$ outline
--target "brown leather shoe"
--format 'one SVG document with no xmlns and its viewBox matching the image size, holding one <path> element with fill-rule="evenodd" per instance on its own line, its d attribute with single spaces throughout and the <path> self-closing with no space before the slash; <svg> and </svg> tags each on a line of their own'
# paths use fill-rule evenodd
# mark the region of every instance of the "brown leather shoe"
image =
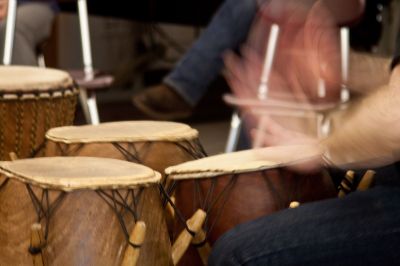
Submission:
<svg viewBox="0 0 400 266">
<path fill-rule="evenodd" d="M 161 84 L 156 86 L 146 89 L 142 92 L 134 96 L 132 100 L 134 105 L 142 112 L 146 115 L 152 119 L 159 120 L 179 120 L 187 118 L 191 116 L 193 109 L 185 100 L 172 89 L 164 84 Z"/>
</svg>

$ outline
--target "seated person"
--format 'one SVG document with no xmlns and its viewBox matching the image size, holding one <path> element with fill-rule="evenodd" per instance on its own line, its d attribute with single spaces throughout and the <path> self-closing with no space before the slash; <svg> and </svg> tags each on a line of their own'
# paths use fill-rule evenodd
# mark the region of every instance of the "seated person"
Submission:
<svg viewBox="0 0 400 266">
<path fill-rule="evenodd" d="M 170 120 L 174 120 L 186 118 L 190 116 L 194 108 L 207 91 L 209 85 L 220 73 L 223 67 L 222 57 L 224 52 L 228 50 L 237 50 L 244 42 L 247 38 L 248 33 L 259 6 L 262 1 L 250 0 L 226 0 L 221 6 L 204 32 L 193 46 L 179 62 L 176 66 L 163 80 L 161 84 L 147 89 L 133 97 L 133 102 L 136 107 L 152 119 Z M 352 71 L 362 71 L 367 77 L 376 70 L 376 60 L 371 60 L 366 56 L 352 53 L 351 60 L 357 64 L 350 64 Z M 369 88 L 376 87 L 371 84 L 362 84 L 362 78 L 355 83 L 350 83 L 361 91 L 365 91 L 365 85 Z M 389 60 L 381 60 L 381 63 L 388 64 Z M 382 79 L 386 79 L 388 75 L 385 72 Z M 368 61 L 366 67 L 362 62 Z M 369 64 L 370 60 L 374 63 Z"/>
<path fill-rule="evenodd" d="M 302 204 L 297 208 L 284 210 L 235 227 L 220 238 L 215 245 L 209 260 L 209 265 L 391 265 L 397 264 L 400 258 L 397 248 L 400 243 L 400 176 L 392 178 L 377 178 L 376 186 L 366 191 L 356 191 L 341 199 L 334 199 Z M 380 167 L 399 160 L 400 140 L 400 108 L 398 103 L 400 99 L 400 76 L 399 55 L 395 54 L 390 75 L 386 75 L 385 86 L 375 89 L 362 101 L 353 114 L 341 127 L 323 140 L 315 140 L 287 130 L 278 121 L 268 120 L 267 126 L 260 130 L 254 130 L 253 135 L 264 140 L 264 145 L 289 145 L 295 143 L 307 143 L 319 150 L 321 156 L 295 166 L 293 170 L 309 173 L 324 166 L 350 169 Z M 300 30 L 292 31 L 294 42 L 285 43 L 289 50 L 293 48 L 290 61 L 281 62 L 277 57 L 278 64 L 287 64 L 286 71 L 270 74 L 279 78 L 283 76 L 294 98 L 309 102 L 309 87 L 303 85 L 309 85 L 322 76 L 329 77 L 331 83 L 340 83 L 340 77 L 332 64 L 328 66 L 323 62 L 338 62 L 338 52 L 332 44 L 336 35 L 332 27 L 326 24 L 330 16 L 318 7 L 323 0 L 310 8 L 290 9 L 284 18 L 301 17 L 305 22 Z M 247 58 L 238 58 L 230 54 L 226 61 L 234 91 L 239 97 L 255 87 L 249 84 L 252 71 L 257 71 L 257 64 Z M 368 80 L 373 84 L 383 85 L 381 78 L 370 75 Z M 298 40 L 304 46 L 300 54 L 297 49 Z M 386 67 L 378 72 L 390 71 L 385 64 L 381 64 Z"/>
<path fill-rule="evenodd" d="M 25 0 L 23 1 L 18 1 L 16 17 L 15 34 L 13 46 L 13 50 L 11 60 L 11 64 L 22 65 L 37 65 L 37 47 L 50 36 L 53 20 L 58 9 L 55 0 L 47 1 L 41 1 Z M 3 56 L 3 50 L 5 31 L 8 0 L 0 0 L 0 35 L 1 51 Z"/>
<path fill-rule="evenodd" d="M 147 115 L 154 119 L 169 120 L 173 120 L 186 118 L 191 115 L 192 109 L 200 100 L 207 90 L 207 86 L 216 78 L 223 66 L 222 54 L 225 50 L 238 48 L 245 40 L 252 21 L 257 10 L 257 0 L 226 0 L 219 9 L 208 26 L 194 45 L 178 63 L 171 73 L 164 78 L 162 84 L 148 89 L 133 97 L 133 102 L 136 107 Z"/>
</svg>

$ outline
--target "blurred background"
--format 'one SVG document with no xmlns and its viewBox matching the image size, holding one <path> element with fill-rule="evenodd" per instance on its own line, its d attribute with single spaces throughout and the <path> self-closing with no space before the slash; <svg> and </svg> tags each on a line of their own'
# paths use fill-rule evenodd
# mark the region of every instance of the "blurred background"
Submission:
<svg viewBox="0 0 400 266">
<path fill-rule="evenodd" d="M 114 75 L 115 79 L 111 87 L 97 93 L 100 118 L 101 122 L 120 120 L 145 119 L 133 106 L 131 102 L 132 95 L 149 86 L 159 83 L 163 76 L 171 70 L 174 65 L 189 48 L 202 32 L 212 16 L 222 2 L 221 0 L 194 0 L 190 1 L 176 0 L 122 1 L 88 0 L 89 21 L 94 67 L 104 72 Z M 399 23 L 400 0 L 366 0 L 365 16 L 350 29 L 351 49 L 391 56 Z M 82 68 L 82 57 L 76 1 L 60 0 L 60 11 L 54 23 L 51 37 L 43 46 L 46 66 L 64 69 L 73 69 Z M 219 77 L 210 86 L 212 87 L 196 109 L 192 117 L 183 121 L 198 129 L 207 151 L 211 154 L 223 152 L 227 137 L 232 109 L 222 101 L 221 95 L 229 90 L 223 78 Z M 76 124 L 86 123 L 80 108 L 76 118 Z"/>
</svg>

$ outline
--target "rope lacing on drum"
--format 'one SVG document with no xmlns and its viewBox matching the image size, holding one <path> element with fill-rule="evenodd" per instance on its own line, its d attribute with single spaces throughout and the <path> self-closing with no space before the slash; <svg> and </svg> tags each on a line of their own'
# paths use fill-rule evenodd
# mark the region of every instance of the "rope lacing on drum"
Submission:
<svg viewBox="0 0 400 266">
<path fill-rule="evenodd" d="M 220 194 L 212 201 L 210 203 L 205 210 L 207 215 L 206 216 L 205 223 L 204 221 L 206 235 L 205 240 L 209 238 L 208 237 L 210 233 L 213 229 L 215 225 L 219 220 L 221 216 L 225 206 L 228 200 L 230 191 L 231 191 L 235 184 L 238 178 L 238 174 L 233 174 L 235 175 L 232 175 L 228 183 L 224 188 Z M 216 216 L 214 220 L 210 226 L 208 228 L 208 223 L 210 215 L 216 204 L 221 198 L 222 200 L 222 205 L 221 207 L 217 209 Z M 215 178 L 212 180 L 216 182 Z"/>
<path fill-rule="evenodd" d="M 202 158 L 207 156 L 207 155 L 203 147 L 198 139 L 196 139 L 192 141 L 187 141 L 176 142 L 176 145 L 188 154 L 194 159 L 197 159 Z"/>
<path fill-rule="evenodd" d="M 15 150 L 16 155 L 19 157 L 21 156 L 22 139 L 23 133 L 23 129 L 24 111 L 23 106 L 21 101 L 18 101 L 16 104 L 17 107 L 16 122 Z"/>
<path fill-rule="evenodd" d="M 46 146 L 46 142 L 47 144 L 46 140 L 42 142 L 39 146 L 32 150 L 30 155 L 29 158 L 37 157 L 39 153 L 39 152 L 43 151 L 45 146 Z"/>
<path fill-rule="evenodd" d="M 79 92 L 79 87 L 76 81 L 74 79 L 73 81 L 73 85 L 67 88 L 70 90 L 72 94 L 72 97 L 68 97 L 69 106 L 67 106 L 67 120 L 66 125 L 68 125 L 72 124 L 74 119 L 76 106 L 77 101 L 77 97 L 76 96 Z"/>
<path fill-rule="evenodd" d="M 116 142 L 112 142 L 112 145 L 124 156 L 126 160 L 132 162 L 141 163 L 140 157 L 139 153 L 140 154 L 134 145 L 128 143 L 128 148 L 132 150 L 133 152 L 130 151 L 122 146 L 120 143 Z"/>
<path fill-rule="evenodd" d="M 346 195 L 354 191 L 355 191 L 355 187 L 352 180 L 350 180 L 348 175 L 345 175 L 345 176 L 342 180 L 338 187 L 339 192 L 340 191 L 343 191 Z"/>
<path fill-rule="evenodd" d="M 100 189 L 95 192 L 109 205 L 116 215 L 119 222 L 124 235 L 128 244 L 134 248 L 139 248 L 142 246 L 135 243 L 131 242 L 129 238 L 129 233 L 125 221 L 124 216 L 126 213 L 130 213 L 136 223 L 139 219 L 137 211 L 137 207 L 142 194 L 143 188 L 139 188 L 135 195 L 135 190 L 131 189 L 127 189 L 127 192 L 125 196 L 122 196 L 120 192 L 116 190 L 112 190 L 110 194 L 105 191 Z"/>
<path fill-rule="evenodd" d="M 162 195 L 163 197 L 164 195 L 165 205 L 167 202 L 171 205 L 175 212 L 178 218 L 184 227 L 186 231 L 194 237 L 196 233 L 189 228 L 186 222 L 186 218 L 184 216 L 176 206 L 172 200 L 167 192 L 161 184 L 159 184 L 159 188 Z M 165 177 L 168 178 L 168 175 Z"/>
<path fill-rule="evenodd" d="M 84 144 L 82 143 L 76 144 L 76 146 L 72 150 L 73 146 L 57 142 L 56 141 L 56 145 L 58 149 L 61 153 L 61 156 L 72 156 L 78 153 L 84 146 Z"/>
<path fill-rule="evenodd" d="M 212 178 L 211 182 L 211 186 L 205 198 L 204 202 L 201 202 L 201 194 L 199 184 L 196 180 L 192 180 L 195 182 L 194 203 L 194 211 L 198 206 L 206 212 L 206 218 L 204 222 L 204 229 L 206 233 L 205 239 L 199 243 L 193 244 L 197 247 L 204 245 L 206 243 L 210 233 L 213 229 L 215 225 L 219 220 L 222 214 L 224 208 L 227 202 L 229 197 L 229 193 L 234 186 L 239 175 L 235 174 L 230 177 L 230 179 L 228 183 L 221 192 L 215 199 L 212 199 L 212 195 L 214 191 L 216 184 L 217 180 Z M 167 189 L 169 192 L 166 191 L 162 185 L 160 185 L 160 189 L 161 193 L 165 196 L 165 200 L 172 206 L 178 217 L 180 221 L 187 231 L 194 237 L 195 233 L 189 229 L 186 223 L 186 219 L 170 198 L 170 196 L 174 189 L 168 188 Z M 222 201 L 221 207 L 216 211 L 216 216 L 211 225 L 208 228 L 208 223 L 210 214 L 213 210 L 215 206 L 221 199 Z M 175 181 L 170 184 L 175 188 Z M 196 192 L 198 196 L 196 199 Z"/>
<path fill-rule="evenodd" d="M 5 122 L 5 118 L 6 112 L 5 107 L 5 103 L 1 102 L 0 105 L 0 159 L 3 160 L 4 160 L 3 155 L 4 157 L 4 153 L 5 135 L 5 126 L 6 128 Z"/>
<path fill-rule="evenodd" d="M 51 114 L 51 107 L 52 97 L 52 93 L 49 93 L 49 99 L 47 99 L 47 103 L 44 105 L 46 106 L 45 109 L 45 132 L 47 132 L 51 126 L 51 120 L 50 122 Z"/>
<path fill-rule="evenodd" d="M 50 222 L 50 219 L 54 211 L 59 205 L 65 196 L 65 192 L 60 192 L 56 199 L 55 199 L 51 205 L 48 193 L 48 189 L 43 189 L 41 194 L 40 199 L 38 197 L 32 189 L 30 185 L 26 184 L 27 189 L 37 215 L 37 222 L 40 223 L 42 219 L 44 219 L 45 225 L 45 232 L 44 236 L 45 240 L 43 246 L 37 248 L 29 247 L 29 251 L 36 252 L 31 254 L 36 254 L 38 253 L 36 249 L 39 249 L 39 252 L 45 246 L 47 242 Z"/>
<path fill-rule="evenodd" d="M 37 92 L 37 94 L 34 94 L 34 98 L 32 102 L 32 106 L 33 110 L 32 111 L 33 115 L 32 122 L 32 126 L 30 134 L 31 154 L 35 153 L 36 147 L 37 132 L 38 122 L 39 110 L 39 106 L 38 102 L 40 98 L 40 96 Z"/>
<path fill-rule="evenodd" d="M 0 184 L 0 192 L 2 188 L 5 187 L 9 180 L 9 178 L 5 178 Z"/>
<path fill-rule="evenodd" d="M 285 208 L 283 199 L 279 192 L 276 189 L 273 183 L 269 177 L 268 176 L 266 171 L 262 171 L 261 174 L 266 184 L 267 189 L 269 189 L 271 193 L 272 195 L 273 193 L 273 198 L 278 199 L 275 201 L 282 204 L 280 206 L 276 206 L 276 208 L 281 209 Z M 279 178 L 281 182 L 286 178 Z M 278 176 L 281 176 L 279 173 Z"/>
</svg>

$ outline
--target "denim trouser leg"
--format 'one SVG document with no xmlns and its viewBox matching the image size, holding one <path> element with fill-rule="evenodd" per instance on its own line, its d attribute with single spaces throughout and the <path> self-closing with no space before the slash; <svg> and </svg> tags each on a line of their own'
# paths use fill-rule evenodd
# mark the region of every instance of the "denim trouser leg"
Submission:
<svg viewBox="0 0 400 266">
<path fill-rule="evenodd" d="M 220 72 L 223 66 L 222 55 L 224 51 L 231 49 L 236 49 L 246 38 L 252 21 L 255 16 L 257 8 L 256 0 L 226 0 L 219 9 L 206 29 L 196 42 L 186 54 L 178 63 L 172 72 L 164 78 L 164 83 L 174 88 L 190 105 L 195 105 L 205 93 L 209 84 L 215 79 Z"/>
<path fill-rule="evenodd" d="M 210 257 L 209 265 L 305 265 L 397 265 L 400 261 L 400 187 L 377 187 L 364 192 L 355 192 L 342 199 L 333 199 L 306 204 L 294 209 L 288 209 L 239 226 L 223 235 L 217 242 Z"/>
</svg>

